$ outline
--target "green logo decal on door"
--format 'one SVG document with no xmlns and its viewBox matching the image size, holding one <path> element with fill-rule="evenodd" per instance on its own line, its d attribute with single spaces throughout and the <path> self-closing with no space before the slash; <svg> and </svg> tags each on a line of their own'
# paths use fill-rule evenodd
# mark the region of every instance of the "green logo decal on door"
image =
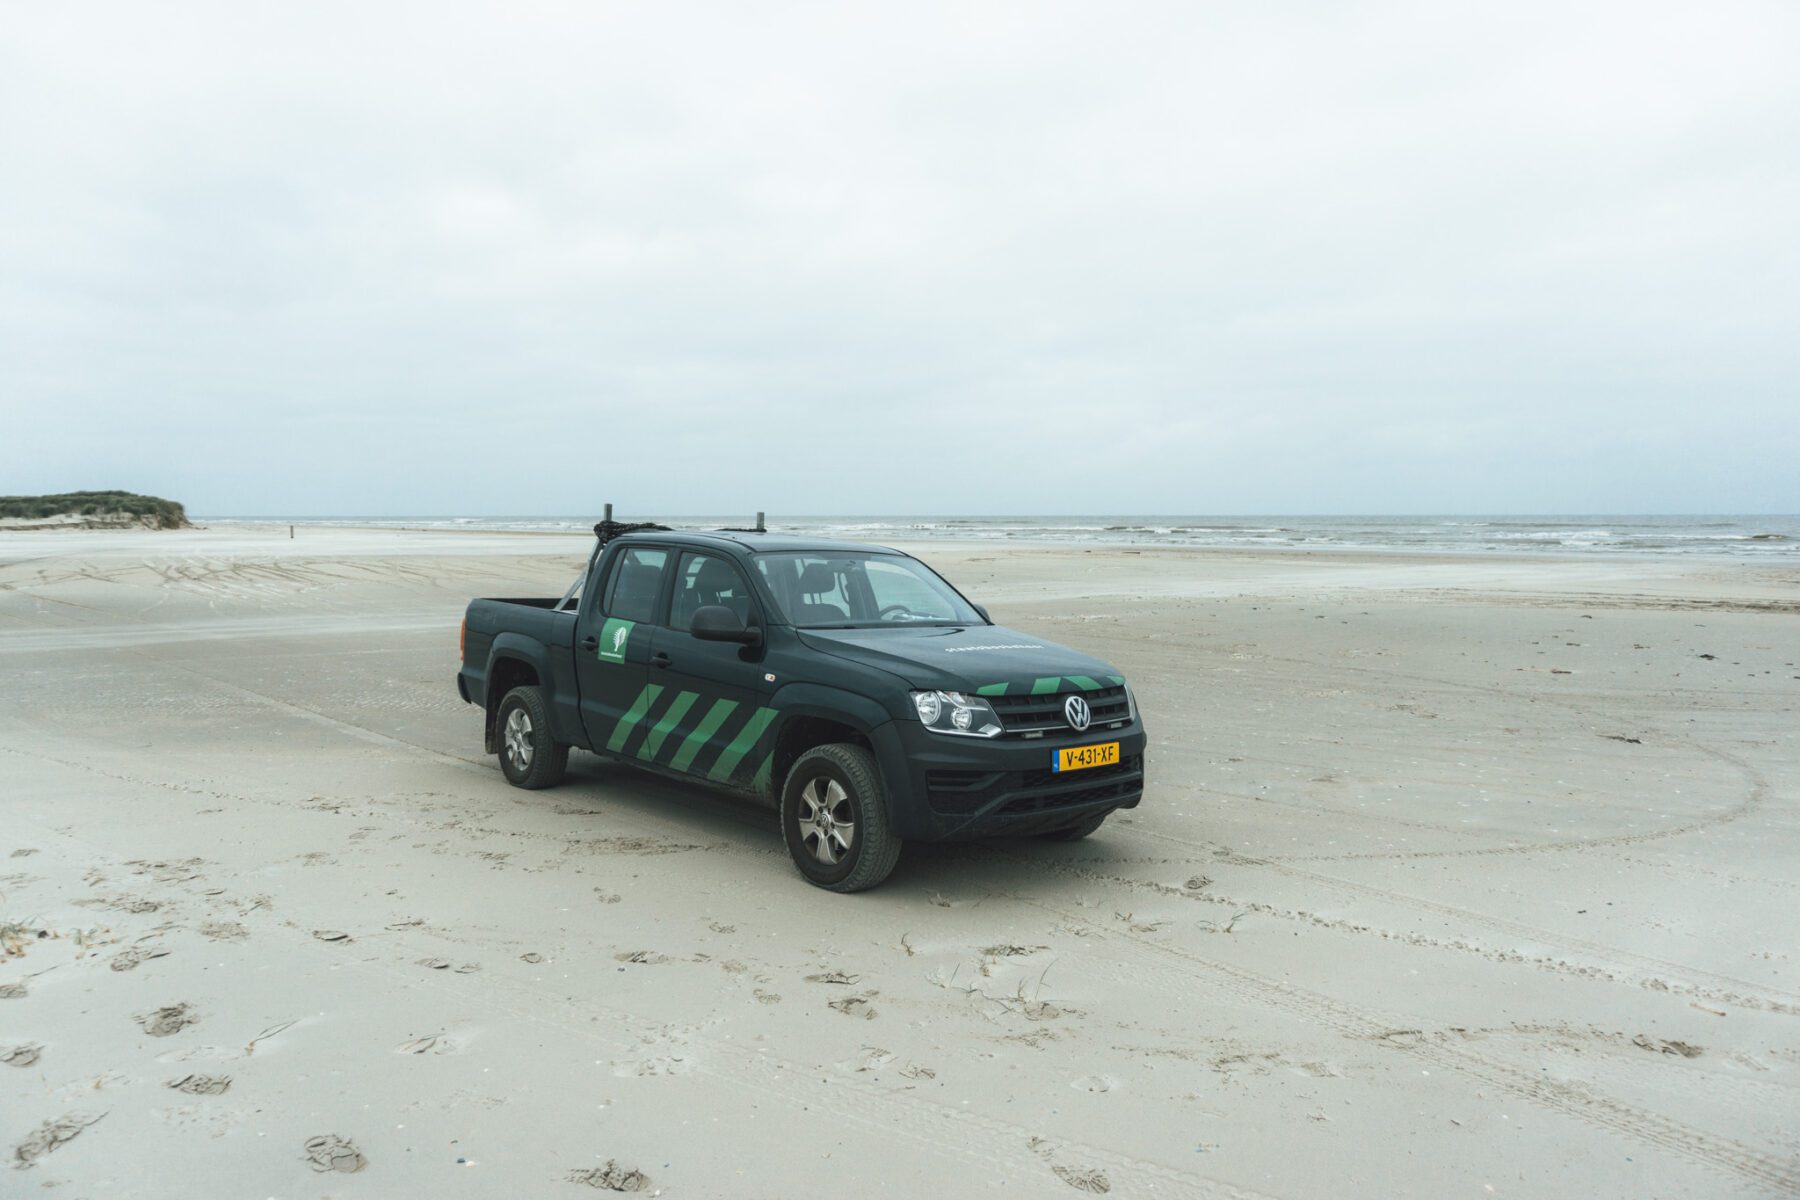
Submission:
<svg viewBox="0 0 1800 1200">
<path fill-rule="evenodd" d="M 597 656 L 599 660 L 621 664 L 625 662 L 625 653 L 635 622 L 613 618 L 604 622 L 598 641 Z"/>
</svg>

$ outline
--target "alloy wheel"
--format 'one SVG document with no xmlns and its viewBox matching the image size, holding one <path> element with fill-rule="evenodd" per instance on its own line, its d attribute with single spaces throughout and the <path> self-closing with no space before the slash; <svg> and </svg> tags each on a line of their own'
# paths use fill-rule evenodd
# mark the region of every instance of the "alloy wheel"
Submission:
<svg viewBox="0 0 1800 1200">
<path fill-rule="evenodd" d="M 856 834 L 855 811 L 848 792 L 837 780 L 826 776 L 818 776 L 807 783 L 799 795 L 798 825 L 802 843 L 815 860 L 824 865 L 835 866 L 853 849 Z"/>
</svg>

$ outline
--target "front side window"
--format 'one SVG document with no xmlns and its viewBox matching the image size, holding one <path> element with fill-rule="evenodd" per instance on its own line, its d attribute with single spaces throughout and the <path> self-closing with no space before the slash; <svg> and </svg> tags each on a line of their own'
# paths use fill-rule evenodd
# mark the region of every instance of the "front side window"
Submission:
<svg viewBox="0 0 1800 1200">
<path fill-rule="evenodd" d="M 670 628 L 683 631 L 690 629 L 694 613 L 703 607 L 722 606 L 732 611 L 748 626 L 751 622 L 751 606 L 747 586 L 737 569 L 726 559 L 712 554 L 684 552 L 676 578 L 675 592 L 671 607 Z"/>
<path fill-rule="evenodd" d="M 668 559 L 668 550 L 648 547 L 630 547 L 623 551 L 612 571 L 604 601 L 604 611 L 607 616 L 638 622 L 650 622 L 653 618 L 664 569 Z"/>
<path fill-rule="evenodd" d="M 802 628 L 840 628 L 900 624 L 981 624 L 983 618 L 941 578 L 917 560 L 892 554 L 798 552 L 757 555 L 757 567 L 789 623 Z"/>
</svg>

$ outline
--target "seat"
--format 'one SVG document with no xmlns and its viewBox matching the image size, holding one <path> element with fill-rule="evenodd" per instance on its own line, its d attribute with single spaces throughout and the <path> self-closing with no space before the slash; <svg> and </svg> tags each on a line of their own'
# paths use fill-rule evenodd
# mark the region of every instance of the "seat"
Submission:
<svg viewBox="0 0 1800 1200">
<path fill-rule="evenodd" d="M 678 629 L 690 628 L 694 614 L 702 607 L 718 605 L 733 611 L 742 622 L 749 621 L 749 602 L 736 572 L 722 560 L 708 557 L 702 559 L 699 568 L 679 597 L 673 617 L 673 626 Z"/>
<path fill-rule="evenodd" d="M 819 598 L 838 590 L 838 578 L 827 562 L 809 562 L 802 570 L 797 590 L 802 598 L 797 615 L 801 623 L 807 624 L 849 621 L 849 612 L 839 604 L 823 601 Z"/>
</svg>

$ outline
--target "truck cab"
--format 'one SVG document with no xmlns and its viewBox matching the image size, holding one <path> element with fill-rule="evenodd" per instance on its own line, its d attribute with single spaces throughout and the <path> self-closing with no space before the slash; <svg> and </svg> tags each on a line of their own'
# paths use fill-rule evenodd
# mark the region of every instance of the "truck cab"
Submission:
<svg viewBox="0 0 1800 1200">
<path fill-rule="evenodd" d="M 1093 834 L 1113 810 L 1137 806 L 1143 792 L 1145 735 L 1130 688 L 1114 667 L 1077 651 L 1000 626 L 922 561 L 892 548 L 750 531 L 689 532 L 651 528 L 606 535 L 584 575 L 563 599 L 475 599 L 465 617 L 458 693 L 485 712 L 485 743 L 512 784 L 533 789 L 561 782 L 571 748 L 753 797 L 776 810 L 797 869 L 814 885 L 845 893 L 872 887 L 892 871 L 904 842 L 1035 835 L 1070 841 Z"/>
</svg>

